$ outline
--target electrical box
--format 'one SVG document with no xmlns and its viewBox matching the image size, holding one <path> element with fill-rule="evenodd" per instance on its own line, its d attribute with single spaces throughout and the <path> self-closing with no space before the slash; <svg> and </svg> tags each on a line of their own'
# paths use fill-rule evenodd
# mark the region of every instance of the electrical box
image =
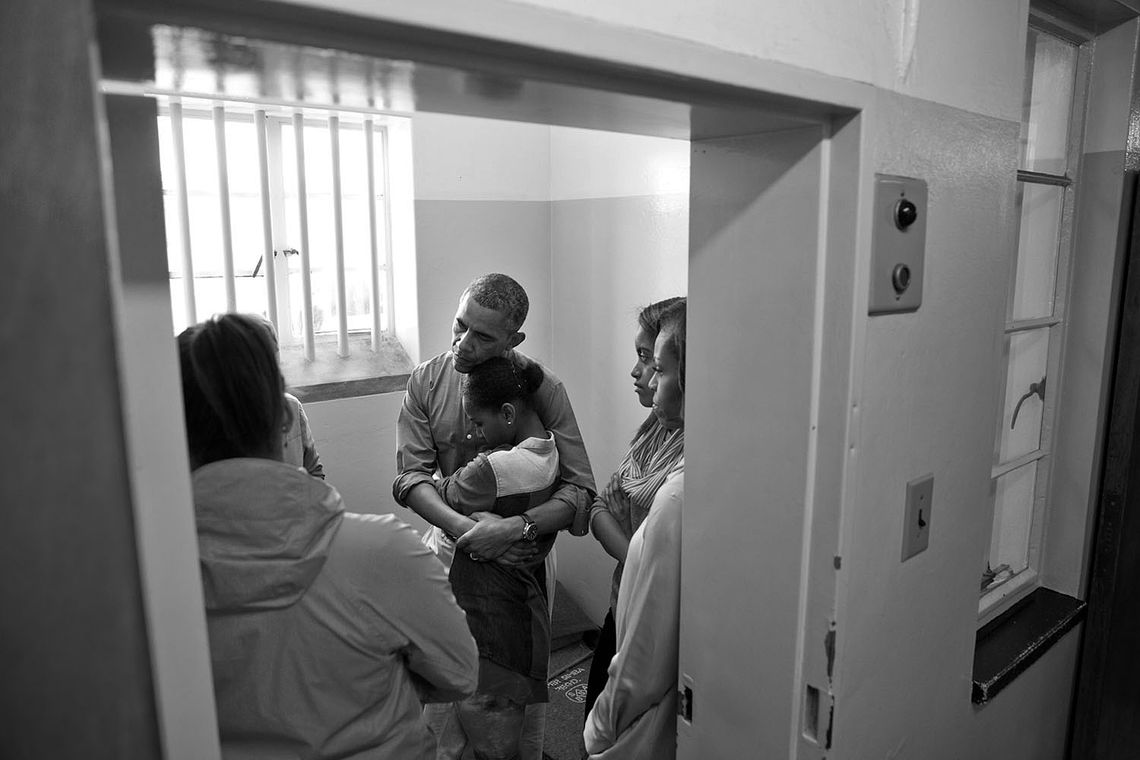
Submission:
<svg viewBox="0 0 1140 760">
<path fill-rule="evenodd" d="M 922 302 L 927 205 L 927 188 L 924 180 L 888 175 L 876 175 L 872 237 L 872 264 L 869 310 L 871 315 L 918 310 Z"/>
</svg>

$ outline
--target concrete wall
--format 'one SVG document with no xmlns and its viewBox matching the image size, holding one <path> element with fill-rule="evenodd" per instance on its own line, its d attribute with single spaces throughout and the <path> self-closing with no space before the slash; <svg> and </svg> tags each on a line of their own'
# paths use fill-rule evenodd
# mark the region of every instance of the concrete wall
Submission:
<svg viewBox="0 0 1140 760">
<path fill-rule="evenodd" d="M 0 66 L 10 80 L 0 92 L 0 223 L 5 233 L 5 275 L 0 284 L 0 349 L 4 356 L 0 377 L 6 403 L 0 446 L 8 470 L 0 487 L 0 526 L 5 550 L 0 555 L 0 661 L 5 662 L 0 697 L 4 728 L 0 733 L 0 756 L 21 760 L 34 757 L 153 758 L 164 753 L 148 639 L 145 583 L 136 552 L 136 494 L 131 475 L 133 438 L 120 358 L 126 336 L 121 332 L 117 247 L 105 123 L 97 90 L 98 70 L 91 53 L 93 19 L 89 2 L 8 2 L 0 13 Z"/>
<path fill-rule="evenodd" d="M 550 361 L 550 333 L 549 128 L 536 125 L 420 113 L 413 120 L 413 159 L 415 183 L 416 250 L 422 360 L 449 348 L 452 322 L 459 294 L 473 277 L 491 270 L 511 274 L 527 291 L 533 305 L 524 327 L 528 337 L 522 349 L 541 361 Z"/>
<path fill-rule="evenodd" d="M 440 0 L 426 5 L 399 0 L 281 0 L 458 31 L 490 39 L 500 39 L 587 55 L 598 53 L 615 38 L 607 32 L 614 27 L 687 41 L 708 49 L 791 66 L 854 81 L 991 116 L 1015 120 L 1020 117 L 1021 81 L 1014 73 L 1022 69 L 1028 0 L 994 3 L 987 0 L 807 0 L 791 3 L 775 0 L 710 0 L 696 4 L 682 0 L 629 0 L 617 4 L 606 0 Z M 562 35 L 560 16 L 595 21 L 596 34 Z M 658 67 L 685 69 L 691 60 L 655 60 Z M 640 52 L 626 40 L 622 58 L 634 58 Z"/>
<path fill-rule="evenodd" d="M 1001 742 L 1019 750 L 1005 757 L 1062 757 L 1063 744 L 1050 755 L 1034 755 L 1006 734 L 1018 721 L 979 724 L 969 699 L 980 576 L 992 520 L 988 499 L 999 371 L 997 344 L 1004 317 L 1009 255 L 1015 249 L 1014 178 L 1016 172 L 1018 124 L 882 91 L 877 104 L 878 125 L 871 137 L 870 163 L 876 172 L 924 178 L 929 187 L 923 304 L 915 313 L 856 318 L 863 331 L 853 394 L 859 406 L 859 427 L 851 434 L 856 466 L 844 508 L 836 624 L 834 747 L 838 758 L 901 757 L 946 758 L 972 756 L 969 748 Z M 929 549 L 903 564 L 900 559 L 906 481 L 931 472 L 935 475 Z M 1039 693 L 1023 706 L 1029 714 L 1046 708 L 1065 714 L 1071 689 L 1060 681 L 1054 690 Z"/>
<path fill-rule="evenodd" d="M 552 369 L 566 382 L 586 442 L 599 489 L 607 481 L 625 451 L 632 434 L 648 412 L 636 401 L 629 372 L 633 364 L 637 309 L 654 301 L 687 293 L 689 143 L 575 129 L 551 129 L 551 304 L 554 316 Z M 615 563 L 591 536 L 576 539 L 566 534 L 558 540 L 559 578 L 584 609 L 599 625 L 609 604 L 610 580 Z"/>
</svg>

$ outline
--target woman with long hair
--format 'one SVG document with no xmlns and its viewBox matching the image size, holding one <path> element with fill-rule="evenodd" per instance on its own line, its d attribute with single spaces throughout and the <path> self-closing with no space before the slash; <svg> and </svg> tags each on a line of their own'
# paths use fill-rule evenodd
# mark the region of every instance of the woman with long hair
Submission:
<svg viewBox="0 0 1140 760">
<path fill-rule="evenodd" d="M 600 760 L 623 758 L 650 758 L 668 760 L 676 756 L 676 698 L 678 674 L 681 525 L 684 474 L 683 457 L 656 490 L 646 517 L 630 540 L 615 610 L 616 652 L 609 665 L 608 680 L 587 717 L 583 738 L 590 758 Z M 648 385 L 653 389 L 653 412 L 666 430 L 684 430 L 685 347 L 685 306 L 677 303 L 662 316 L 661 328 L 654 345 L 654 374 Z"/>
<path fill-rule="evenodd" d="M 639 428 L 609 484 L 596 499 L 590 514 L 590 530 L 602 546 L 618 563 L 613 574 L 610 604 L 594 650 L 588 681 L 585 709 L 587 715 L 605 684 L 610 661 L 616 650 L 614 612 L 630 540 L 647 515 L 657 491 L 671 473 L 681 465 L 684 449 L 684 428 L 666 428 L 652 411 Z M 684 297 L 673 297 L 649 304 L 638 312 L 638 329 L 634 341 L 636 360 L 630 373 L 638 400 L 645 409 L 653 406 L 653 389 L 649 387 L 654 374 L 653 352 L 663 317 L 671 307 L 685 303 Z"/>
<path fill-rule="evenodd" d="M 464 614 L 454 600 L 444 569 L 411 527 L 390 515 L 356 515 L 345 512 L 339 493 L 325 482 L 283 461 L 283 436 L 291 421 L 274 344 L 261 322 L 253 317 L 227 313 L 187 329 L 178 338 L 198 542 L 221 745 L 225 758 L 294 757 L 430 758 L 434 746 L 422 717 L 422 701 L 452 701 L 470 694 L 476 686 L 477 654 Z"/>
</svg>

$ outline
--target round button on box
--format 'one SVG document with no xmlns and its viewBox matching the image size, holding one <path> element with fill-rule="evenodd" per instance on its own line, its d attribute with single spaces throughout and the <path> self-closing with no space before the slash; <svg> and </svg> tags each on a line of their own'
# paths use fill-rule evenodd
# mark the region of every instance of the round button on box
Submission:
<svg viewBox="0 0 1140 760">
<path fill-rule="evenodd" d="M 918 209 L 915 203 L 905 198 L 904 198 L 896 204 L 894 212 L 894 220 L 897 227 L 901 230 L 905 230 L 915 223 L 918 217 Z"/>
</svg>

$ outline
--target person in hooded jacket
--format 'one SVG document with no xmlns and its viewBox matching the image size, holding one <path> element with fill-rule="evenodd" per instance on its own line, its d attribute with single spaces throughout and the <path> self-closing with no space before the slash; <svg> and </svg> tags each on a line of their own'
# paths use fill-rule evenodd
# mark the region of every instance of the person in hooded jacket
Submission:
<svg viewBox="0 0 1140 760">
<path fill-rule="evenodd" d="M 391 515 L 347 514 L 335 488 L 282 461 L 283 431 L 289 424 L 283 381 L 269 336 L 254 317 L 227 313 L 187 329 L 178 338 L 201 568 L 222 754 L 227 758 L 428 758 L 434 746 L 422 719 L 422 702 L 451 702 L 473 693 L 478 680 L 478 654 L 464 614 L 456 603 L 443 567 L 411 527 Z"/>
</svg>

